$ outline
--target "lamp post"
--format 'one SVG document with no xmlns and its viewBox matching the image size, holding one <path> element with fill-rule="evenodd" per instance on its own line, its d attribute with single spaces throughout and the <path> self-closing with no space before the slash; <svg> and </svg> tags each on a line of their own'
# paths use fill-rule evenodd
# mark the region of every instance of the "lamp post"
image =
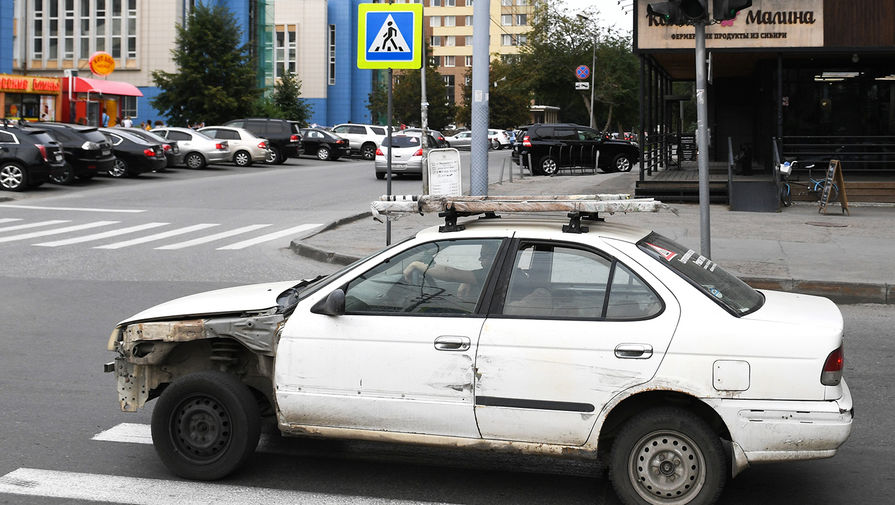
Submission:
<svg viewBox="0 0 895 505">
<path fill-rule="evenodd" d="M 592 43 L 592 63 L 590 71 L 591 78 L 590 89 L 590 111 L 589 109 L 590 117 L 589 126 L 594 129 L 594 113 L 593 109 L 594 105 L 595 75 L 596 47 L 597 39 L 595 34 Z M 589 17 L 579 14 L 576 16 L 584 22 L 589 22 Z"/>
</svg>

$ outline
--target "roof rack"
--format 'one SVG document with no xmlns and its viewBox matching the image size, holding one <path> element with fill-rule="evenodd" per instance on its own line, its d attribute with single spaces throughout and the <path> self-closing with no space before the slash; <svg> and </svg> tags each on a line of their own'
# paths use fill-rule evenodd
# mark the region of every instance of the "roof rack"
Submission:
<svg viewBox="0 0 895 505">
<path fill-rule="evenodd" d="M 439 228 L 440 232 L 457 231 L 465 228 L 456 222 L 457 218 L 480 214 L 485 214 L 484 218 L 497 218 L 499 213 L 524 213 L 567 212 L 571 223 L 563 227 L 563 231 L 573 233 L 588 232 L 587 228 L 580 225 L 581 220 L 600 221 L 599 213 L 636 212 L 655 212 L 666 210 L 677 213 L 675 209 L 651 198 L 642 198 L 632 199 L 629 194 L 590 194 L 586 195 L 537 195 L 515 196 L 441 196 L 419 195 L 384 195 L 370 204 L 374 218 L 378 220 L 381 215 L 391 219 L 412 214 L 438 213 L 439 217 L 445 217 L 445 225 Z"/>
</svg>

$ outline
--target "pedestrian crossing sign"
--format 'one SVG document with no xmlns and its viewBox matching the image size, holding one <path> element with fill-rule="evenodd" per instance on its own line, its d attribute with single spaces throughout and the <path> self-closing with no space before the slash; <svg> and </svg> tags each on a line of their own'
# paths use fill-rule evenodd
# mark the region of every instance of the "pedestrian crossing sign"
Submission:
<svg viewBox="0 0 895 505">
<path fill-rule="evenodd" d="M 422 55 L 423 9 L 422 4 L 383 4 L 363 3 L 358 5 L 358 52 L 357 67 L 364 69 L 417 69 L 422 67 Z"/>
</svg>

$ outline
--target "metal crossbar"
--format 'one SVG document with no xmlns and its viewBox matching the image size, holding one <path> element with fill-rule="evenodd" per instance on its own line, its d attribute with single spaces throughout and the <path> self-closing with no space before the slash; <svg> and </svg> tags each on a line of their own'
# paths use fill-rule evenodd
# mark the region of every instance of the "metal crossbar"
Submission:
<svg viewBox="0 0 895 505">
<path fill-rule="evenodd" d="M 449 212 L 461 215 L 468 215 L 488 213 L 512 213 L 569 212 L 582 214 L 642 212 L 655 212 L 666 210 L 676 213 L 676 210 L 668 205 L 650 198 L 631 198 L 629 194 L 592 194 L 588 195 L 537 195 L 515 196 L 438 196 L 416 195 L 386 195 L 370 204 L 374 217 L 382 215 L 396 217 L 400 215 Z"/>
</svg>

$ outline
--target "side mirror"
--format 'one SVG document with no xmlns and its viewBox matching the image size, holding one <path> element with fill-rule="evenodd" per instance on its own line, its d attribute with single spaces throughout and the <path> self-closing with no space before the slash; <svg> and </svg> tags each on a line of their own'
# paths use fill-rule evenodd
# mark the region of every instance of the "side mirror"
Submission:
<svg viewBox="0 0 895 505">
<path fill-rule="evenodd" d="M 345 311 L 345 292 L 340 288 L 330 293 L 326 298 L 319 301 L 310 309 L 312 313 L 334 316 L 344 315 Z"/>
</svg>

